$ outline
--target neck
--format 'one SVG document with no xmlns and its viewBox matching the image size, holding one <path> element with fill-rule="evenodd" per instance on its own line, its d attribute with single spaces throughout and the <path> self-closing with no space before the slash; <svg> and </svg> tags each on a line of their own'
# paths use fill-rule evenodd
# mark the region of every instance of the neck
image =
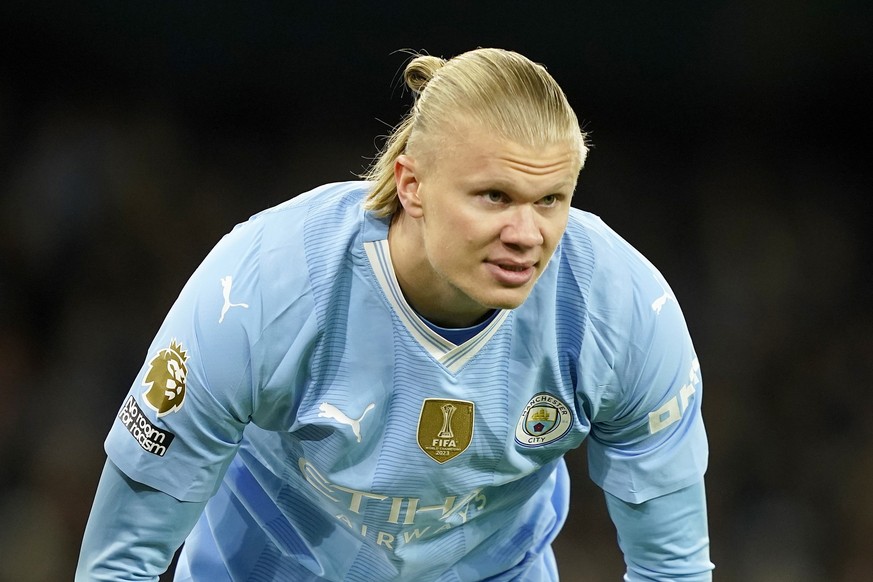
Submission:
<svg viewBox="0 0 873 582">
<path fill-rule="evenodd" d="M 401 211 L 394 218 L 389 228 L 388 241 L 392 264 L 400 287 L 406 300 L 419 315 L 437 326 L 448 328 L 463 328 L 472 326 L 486 319 L 494 310 L 476 303 L 449 284 L 440 274 L 436 272 L 428 259 L 419 224 Z"/>
</svg>

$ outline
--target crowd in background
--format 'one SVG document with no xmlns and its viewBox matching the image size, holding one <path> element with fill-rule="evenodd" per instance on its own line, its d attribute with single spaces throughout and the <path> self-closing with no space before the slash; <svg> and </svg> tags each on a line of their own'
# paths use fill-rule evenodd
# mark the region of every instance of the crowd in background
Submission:
<svg viewBox="0 0 873 582">
<path fill-rule="evenodd" d="M 452 43 L 405 40 L 446 56 L 486 43 L 517 49 L 549 65 L 589 130 L 593 148 L 573 205 L 600 215 L 663 270 L 684 311 L 701 360 L 711 460 L 707 480 L 712 548 L 717 580 L 813 582 L 863 580 L 873 568 L 873 310 L 870 112 L 861 105 L 873 72 L 873 48 L 860 19 L 819 2 L 802 2 L 796 12 L 777 12 L 793 3 L 775 2 L 773 13 L 723 7 L 708 13 L 709 51 L 680 61 L 665 33 L 650 33 L 664 52 L 652 54 L 613 17 L 593 41 L 565 39 L 576 51 L 545 50 L 519 33 Z M 314 59 L 317 53 L 288 53 L 262 78 L 246 72 L 252 49 L 237 60 L 219 52 L 226 74 L 195 50 L 192 56 L 179 49 L 186 39 L 172 36 L 185 67 L 166 77 L 160 93 L 130 81 L 110 54 L 53 57 L 78 37 L 61 22 L 41 29 L 28 11 L 4 8 L 6 45 L 23 51 L 26 40 L 44 41 L 36 61 L 50 76 L 7 62 L 0 65 L 0 390 L 0 581 L 37 582 L 69 579 L 103 460 L 102 441 L 142 362 L 153 334 L 188 276 L 220 236 L 252 213 L 325 182 L 354 179 L 377 151 L 377 134 L 396 121 L 409 101 L 390 84 L 403 59 L 380 47 L 400 48 L 404 41 L 387 39 L 368 49 L 365 34 L 347 38 L 342 53 L 359 48 L 360 61 L 332 60 L 330 39 L 318 39 L 320 64 L 296 69 L 293 58 Z M 563 579 L 573 582 L 619 580 L 623 567 L 600 491 L 587 480 L 584 447 L 569 458 L 574 480 L 571 516 L 556 546 Z M 687 42 L 699 44 L 702 33 L 676 15 Z M 655 30 L 670 23 L 650 21 L 633 30 Z M 443 25 L 428 38 L 437 39 L 451 27 Z M 343 82 L 344 67 L 357 70 Z"/>
</svg>

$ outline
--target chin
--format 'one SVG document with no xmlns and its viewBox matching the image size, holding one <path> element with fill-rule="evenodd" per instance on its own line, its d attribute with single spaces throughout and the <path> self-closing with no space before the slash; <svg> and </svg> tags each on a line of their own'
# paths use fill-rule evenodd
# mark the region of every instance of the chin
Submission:
<svg viewBox="0 0 873 582">
<path fill-rule="evenodd" d="M 515 289 L 510 292 L 498 293 L 494 294 L 482 303 L 492 309 L 514 309 L 519 307 L 526 301 L 530 294 L 530 289 Z"/>
</svg>

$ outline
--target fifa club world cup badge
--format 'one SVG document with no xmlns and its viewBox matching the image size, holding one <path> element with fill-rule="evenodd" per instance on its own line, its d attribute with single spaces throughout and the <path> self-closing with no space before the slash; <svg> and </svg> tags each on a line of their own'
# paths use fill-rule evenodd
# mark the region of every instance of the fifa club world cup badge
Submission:
<svg viewBox="0 0 873 582">
<path fill-rule="evenodd" d="M 522 413 L 517 424 L 515 435 L 516 442 L 521 445 L 527 447 L 541 446 L 559 439 L 568 433 L 573 423 L 573 417 L 568 406 L 561 399 L 542 391 L 529 400 Z"/>
<path fill-rule="evenodd" d="M 147 389 L 144 393 L 144 400 L 149 407 L 156 411 L 158 417 L 174 412 L 181 408 L 185 397 L 186 391 L 187 368 L 185 363 L 189 356 L 180 344 L 174 338 L 168 348 L 161 349 L 158 353 L 150 362 L 143 384 Z"/>
<path fill-rule="evenodd" d="M 429 398 L 424 400 L 420 414 L 418 424 L 417 438 L 419 447 L 435 461 L 442 464 L 461 454 L 468 447 L 472 440 L 474 417 L 474 403 L 468 401 L 448 399 L 435 399 Z"/>
</svg>

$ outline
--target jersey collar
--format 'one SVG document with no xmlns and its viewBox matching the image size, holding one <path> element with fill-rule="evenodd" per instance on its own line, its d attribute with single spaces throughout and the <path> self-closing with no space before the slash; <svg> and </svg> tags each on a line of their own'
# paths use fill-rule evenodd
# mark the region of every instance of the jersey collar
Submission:
<svg viewBox="0 0 873 582">
<path fill-rule="evenodd" d="M 393 268 L 387 239 L 364 241 L 364 249 L 375 276 L 388 302 L 397 316 L 416 341 L 436 360 L 453 374 L 461 370 L 486 344 L 510 314 L 510 310 L 500 310 L 490 323 L 477 334 L 460 345 L 454 344 L 429 327 L 407 302 L 401 290 Z"/>
</svg>

